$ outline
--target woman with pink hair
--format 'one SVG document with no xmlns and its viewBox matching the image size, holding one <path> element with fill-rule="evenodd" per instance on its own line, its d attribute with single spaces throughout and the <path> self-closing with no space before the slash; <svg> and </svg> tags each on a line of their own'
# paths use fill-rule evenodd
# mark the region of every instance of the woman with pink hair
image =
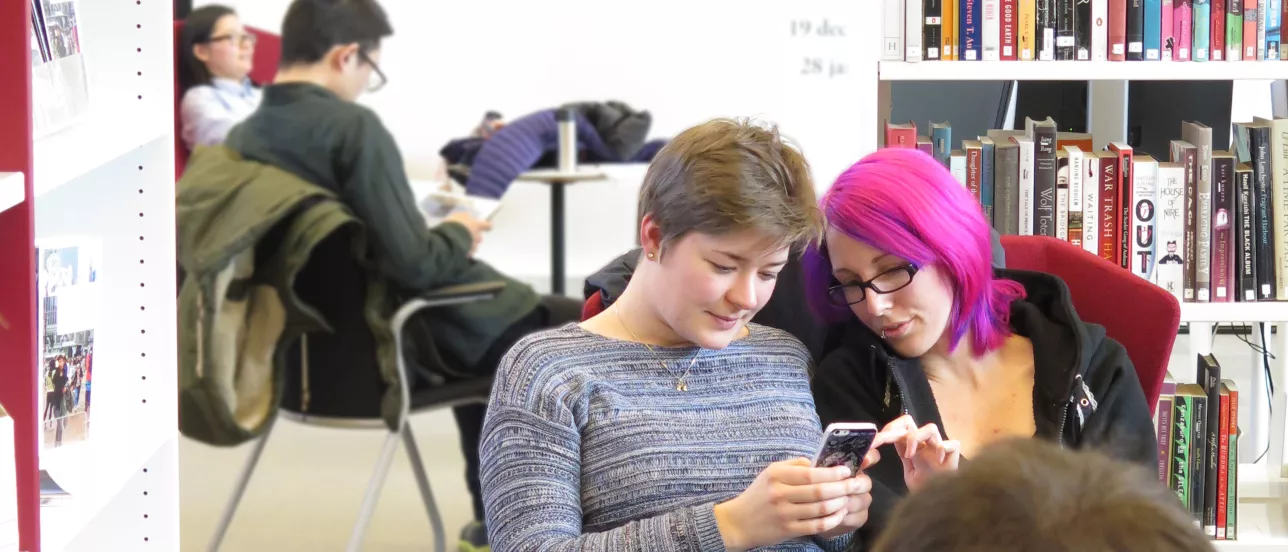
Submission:
<svg viewBox="0 0 1288 552">
<path fill-rule="evenodd" d="M 869 523 L 861 530 L 860 540 L 871 544 L 897 500 L 940 470 L 956 468 L 956 458 L 969 459 L 994 442 L 1009 438 L 1043 438 L 1071 448 L 1095 448 L 1116 457 L 1156 468 L 1157 452 L 1152 417 L 1132 363 L 1121 345 L 1105 335 L 1104 327 L 1080 321 L 1063 280 L 1048 274 L 991 267 L 990 227 L 977 200 L 937 160 L 915 149 L 890 148 L 871 153 L 842 174 L 820 202 L 827 224 L 824 240 L 807 251 L 803 261 L 811 309 L 825 320 L 844 325 L 843 343 L 821 362 L 812 386 L 821 422 L 871 422 L 886 426 L 931 427 L 949 447 L 908 447 L 881 451 L 884 458 L 869 474 L 875 483 Z"/>
</svg>

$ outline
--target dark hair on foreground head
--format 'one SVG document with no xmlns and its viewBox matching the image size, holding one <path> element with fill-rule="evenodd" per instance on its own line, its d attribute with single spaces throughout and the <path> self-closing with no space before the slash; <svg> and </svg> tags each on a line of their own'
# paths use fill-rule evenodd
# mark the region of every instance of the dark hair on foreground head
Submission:
<svg viewBox="0 0 1288 552">
<path fill-rule="evenodd" d="M 1175 492 L 1159 482 L 1154 472 L 1094 452 L 1068 451 L 1040 439 L 1017 439 L 994 445 L 957 472 L 936 478 L 898 504 L 874 551 L 882 552 L 1209 552 L 1215 550 L 1187 510 L 1182 507 Z"/>
<path fill-rule="evenodd" d="M 312 64 L 321 60 L 335 46 L 357 43 L 365 53 L 380 49 L 381 38 L 393 35 L 393 29 L 383 8 L 374 0 L 294 0 L 288 9 L 282 24 L 280 67 L 287 67 L 299 64 Z"/>
<path fill-rule="evenodd" d="M 640 213 L 650 214 L 662 230 L 662 255 L 668 245 L 693 232 L 709 235 L 720 235 L 749 230 L 761 231 L 777 246 L 789 246 L 796 252 L 822 234 L 822 216 L 817 207 L 813 179 L 803 154 L 780 135 L 776 127 L 757 124 L 750 120 L 714 119 L 687 129 L 669 141 L 653 159 L 645 175 L 640 194 Z"/>
</svg>

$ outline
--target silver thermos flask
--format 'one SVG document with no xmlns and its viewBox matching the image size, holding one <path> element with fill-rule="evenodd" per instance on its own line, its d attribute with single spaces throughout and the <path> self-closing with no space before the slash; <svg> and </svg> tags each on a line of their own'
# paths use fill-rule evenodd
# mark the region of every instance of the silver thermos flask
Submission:
<svg viewBox="0 0 1288 552">
<path fill-rule="evenodd" d="M 575 113 L 574 108 L 563 108 L 556 111 L 556 118 L 558 129 L 558 170 L 562 173 L 571 173 L 577 170 L 578 149 L 577 144 Z"/>
</svg>

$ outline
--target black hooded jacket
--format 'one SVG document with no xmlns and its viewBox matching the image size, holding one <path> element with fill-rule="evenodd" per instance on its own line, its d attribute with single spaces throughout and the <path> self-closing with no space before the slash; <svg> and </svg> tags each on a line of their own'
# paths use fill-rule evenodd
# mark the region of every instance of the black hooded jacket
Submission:
<svg viewBox="0 0 1288 552">
<path fill-rule="evenodd" d="M 1143 465 L 1156 472 L 1157 450 L 1153 420 L 1134 367 L 1122 345 L 1106 335 L 1103 326 L 1082 322 L 1074 310 L 1068 288 L 1060 278 L 1044 273 L 996 269 L 995 276 L 1020 282 L 1026 290 L 1028 298 L 1014 302 L 1011 311 L 1011 329 L 1032 341 L 1035 365 L 1033 400 L 1036 436 L 1072 448 L 1094 448 L 1120 459 Z M 856 320 L 846 325 L 839 347 L 829 353 L 819 366 L 812 384 L 817 410 L 824 425 L 837 422 L 872 422 L 880 427 L 907 413 L 921 426 L 933 422 L 946 440 L 942 420 L 926 375 L 917 359 L 898 358 L 870 329 Z M 872 545 L 899 499 L 907 493 L 901 463 L 893 447 L 881 447 L 882 460 L 868 471 L 874 484 L 869 520 L 855 541 Z"/>
</svg>

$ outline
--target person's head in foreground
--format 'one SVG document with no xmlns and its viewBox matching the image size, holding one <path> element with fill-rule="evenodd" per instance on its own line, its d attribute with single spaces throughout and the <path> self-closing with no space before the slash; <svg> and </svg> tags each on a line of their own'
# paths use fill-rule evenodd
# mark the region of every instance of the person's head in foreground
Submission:
<svg viewBox="0 0 1288 552">
<path fill-rule="evenodd" d="M 774 290 L 776 276 L 791 256 L 820 234 L 821 225 L 810 170 L 801 152 L 784 141 L 775 128 L 722 118 L 695 126 L 674 137 L 657 155 L 646 172 L 640 196 L 640 238 L 644 256 L 616 307 L 639 327 L 630 328 L 644 341 L 665 344 L 693 343 L 706 348 L 723 348 L 743 334 L 748 321 L 763 307 Z"/>
<path fill-rule="evenodd" d="M 365 91 L 373 91 L 382 87 L 387 80 L 379 67 L 381 55 L 381 40 L 394 34 L 384 9 L 374 0 L 295 0 L 288 9 L 282 25 L 282 49 L 278 82 L 312 82 L 330 90 L 342 99 L 354 101 Z"/>
<path fill-rule="evenodd" d="M 957 472 L 936 477 L 900 503 L 875 548 L 877 552 L 1201 552 L 1214 549 L 1173 491 L 1157 481 L 1157 476 L 1143 467 L 1114 460 L 1100 453 L 1066 451 L 1042 440 L 1018 439 L 995 444 Z"/>
<path fill-rule="evenodd" d="M 812 308 L 830 322 L 842 322 L 854 315 L 901 356 L 916 359 L 935 349 L 946 356 L 964 343 L 976 358 L 1000 347 L 1012 333 L 1009 324 L 1011 302 L 1024 296 L 1024 287 L 1013 281 L 994 278 L 991 260 L 990 226 L 976 198 L 955 180 L 947 168 L 925 153 L 909 148 L 884 148 L 865 157 L 840 176 L 821 202 L 827 225 L 823 243 L 808 254 L 804 262 Z"/>
<path fill-rule="evenodd" d="M 184 20 L 178 43 L 180 94 L 193 86 L 209 84 L 216 78 L 240 82 L 246 79 L 252 70 L 256 37 L 246 29 L 233 9 L 220 5 L 208 5 L 193 10 Z"/>
</svg>

